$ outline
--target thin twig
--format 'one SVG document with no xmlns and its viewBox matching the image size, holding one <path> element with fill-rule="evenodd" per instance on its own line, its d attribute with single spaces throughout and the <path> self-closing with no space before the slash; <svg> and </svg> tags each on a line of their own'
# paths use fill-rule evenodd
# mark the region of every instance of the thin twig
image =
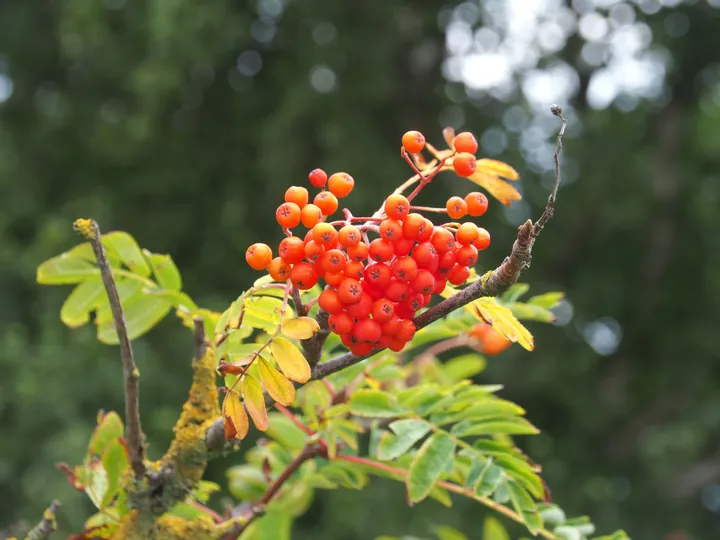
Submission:
<svg viewBox="0 0 720 540">
<path fill-rule="evenodd" d="M 264 509 L 269 502 L 273 499 L 293 474 L 306 462 L 313 458 L 325 455 L 326 451 L 319 446 L 312 445 L 308 445 L 294 458 L 267 489 L 261 498 L 253 504 L 247 506 L 248 517 L 242 524 L 238 523 L 229 534 L 233 538 L 238 536 L 258 517 L 263 513 L 257 509 Z"/>
<path fill-rule="evenodd" d="M 195 362 L 200 362 L 205 355 L 207 347 L 204 322 L 202 318 L 199 317 L 194 319 L 194 336 L 195 340 L 194 344 L 195 358 Z"/>
<path fill-rule="evenodd" d="M 56 516 L 58 510 L 61 505 L 58 500 L 53 500 L 49 507 L 44 512 L 42 520 L 32 529 L 27 534 L 27 538 L 30 540 L 45 540 L 49 538 L 53 532 L 57 529 Z"/>
<path fill-rule="evenodd" d="M 555 175 L 554 185 L 547 202 L 545 210 L 533 227 L 533 238 L 537 238 L 545 225 L 553 215 L 555 203 L 561 179 L 559 158 L 562 148 L 562 141 L 567 125 L 567 121 L 563 115 L 563 109 L 557 105 L 552 105 L 550 110 L 552 114 L 560 118 L 562 122 L 561 128 L 557 137 L 556 148 L 554 153 Z"/>
<path fill-rule="evenodd" d="M 103 245 L 101 233 L 98 225 L 94 220 L 86 219 L 77 219 L 74 224 L 74 228 L 90 242 L 95 256 L 108 297 L 120 346 L 125 386 L 125 409 L 126 437 L 129 449 L 130 461 L 136 477 L 140 480 L 145 474 L 143 438 L 139 410 L 139 392 L 138 385 L 139 373 L 135 364 L 133 354 L 122 307 L 110 264 Z"/>
</svg>

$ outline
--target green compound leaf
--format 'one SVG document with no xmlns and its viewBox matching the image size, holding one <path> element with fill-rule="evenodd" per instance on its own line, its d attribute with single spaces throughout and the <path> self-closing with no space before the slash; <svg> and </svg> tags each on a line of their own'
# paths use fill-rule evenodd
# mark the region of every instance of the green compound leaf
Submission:
<svg viewBox="0 0 720 540">
<path fill-rule="evenodd" d="M 406 483 L 409 503 L 415 503 L 425 499 L 438 481 L 450 462 L 452 461 L 456 445 L 449 435 L 441 432 L 433 435 L 423 443 L 411 463 Z"/>
</svg>

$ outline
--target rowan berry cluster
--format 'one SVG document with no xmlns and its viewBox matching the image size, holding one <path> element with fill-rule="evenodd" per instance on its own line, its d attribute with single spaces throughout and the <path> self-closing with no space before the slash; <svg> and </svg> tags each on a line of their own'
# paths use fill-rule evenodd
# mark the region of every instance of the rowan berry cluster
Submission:
<svg viewBox="0 0 720 540">
<path fill-rule="evenodd" d="M 420 185 L 407 197 L 397 192 L 386 198 L 381 209 L 370 217 L 355 217 L 345 208 L 343 220 L 327 221 L 339 208 L 339 199 L 351 194 L 355 181 L 349 174 L 341 172 L 329 176 L 320 168 L 309 173 L 309 183 L 320 190 L 311 204 L 308 189 L 294 185 L 285 192 L 285 202 L 278 207 L 275 217 L 287 235 L 278 245 L 278 256 L 273 258 L 272 249 L 265 244 L 254 244 L 246 251 L 246 261 L 255 270 L 267 270 L 274 281 L 289 282 L 299 290 L 310 290 L 323 278 L 326 287 L 315 301 L 329 314 L 329 327 L 355 355 L 365 355 L 380 347 L 399 352 L 414 335 L 416 329 L 413 319 L 417 311 L 430 303 L 433 295 L 442 293 L 448 283 L 457 286 L 465 283 L 478 259 L 478 252 L 490 246 L 489 232 L 469 221 L 461 223 L 454 221 L 468 216 L 481 217 L 488 209 L 488 199 L 482 193 L 473 192 L 463 197 L 451 196 L 443 208 L 412 206 L 411 201 L 441 168 L 442 164 L 425 176 L 419 170 Z M 459 176 L 470 176 L 474 172 L 477 143 L 472 133 L 460 133 L 454 139 L 453 168 Z M 409 131 L 402 137 L 402 154 L 412 166 L 408 154 L 420 153 L 425 146 L 425 137 L 417 131 Z M 453 221 L 437 225 L 419 212 L 445 214 Z M 294 235 L 292 230 L 301 224 L 308 229 L 304 237 Z"/>
</svg>

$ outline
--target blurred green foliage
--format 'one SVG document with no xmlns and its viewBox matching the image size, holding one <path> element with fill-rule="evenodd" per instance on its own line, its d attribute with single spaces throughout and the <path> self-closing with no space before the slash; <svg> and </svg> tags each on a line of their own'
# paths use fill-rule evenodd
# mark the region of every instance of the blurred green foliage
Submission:
<svg viewBox="0 0 720 540">
<path fill-rule="evenodd" d="M 78 216 L 92 216 L 105 230 L 126 229 L 154 253 L 171 253 L 183 273 L 185 290 L 200 304 L 222 311 L 255 276 L 242 261 L 247 244 L 276 239 L 273 210 L 288 184 L 301 182 L 313 167 L 349 171 L 359 182 L 350 202 L 356 214 L 376 208 L 380 194 L 409 175 L 396 150 L 402 133 L 413 127 L 437 142 L 446 123 L 480 134 L 484 152 L 518 168 L 526 200 L 507 211 L 494 204 L 483 221 L 495 240 L 480 265 L 496 266 L 508 250 L 520 219 L 539 215 L 552 177 L 547 152 L 557 126 L 529 67 L 510 72 L 507 91 L 486 91 L 451 81 L 454 66 L 444 61 L 447 46 L 458 54 L 465 46 L 445 35 L 448 20 L 461 21 L 461 30 L 502 26 L 503 3 L 414 2 L 403 0 L 376 2 L 281 1 L 91 0 L 36 2 L 5 0 L 0 8 L 0 532 L 20 521 L 35 521 L 53 496 L 62 499 L 61 528 L 76 531 L 90 510 L 84 495 L 73 491 L 53 464 L 83 456 L 99 408 L 122 411 L 121 371 L 116 349 L 97 343 L 92 327 L 69 332 L 57 319 L 65 291 L 38 287 L 33 280 L 38 263 L 78 242 L 70 224 Z M 536 292 L 564 289 L 568 298 L 562 327 L 533 326 L 537 348 L 532 354 L 515 347 L 491 363 L 482 378 L 506 384 L 505 397 L 521 404 L 544 433 L 527 445 L 558 500 L 570 514 L 590 513 L 601 531 L 623 527 L 635 540 L 716 538 L 720 529 L 720 397 L 717 387 L 720 346 L 714 336 L 720 322 L 720 62 L 717 1 L 611 1 L 538 2 L 546 18 L 561 12 L 569 28 L 559 47 L 518 42 L 522 58 L 538 57 L 531 68 L 574 72 L 565 106 L 571 123 L 566 141 L 565 176 L 556 214 L 536 248 L 533 267 L 524 276 Z M 447 511 L 431 501 L 408 509 L 400 486 L 378 482 L 362 493 L 336 492 L 317 500 L 296 526 L 297 538 L 323 537 L 347 540 L 406 534 L 426 535 L 432 524 L 445 523 L 468 533 L 482 526 L 468 502 Z M 134 346 L 141 373 L 142 410 L 152 458 L 162 454 L 189 385 L 192 338 L 171 318 Z M 639 45 L 665 65 L 654 93 L 628 90 L 603 105 L 597 75 L 613 50 L 627 51 Z M 635 40 L 618 38 L 599 53 L 587 44 L 602 43 L 610 27 L 641 25 Z M 426 201 L 471 187 L 449 176 L 429 187 Z M 469 63 L 471 79 L 491 79 L 505 66 Z M 627 83 L 652 76 L 631 67 L 614 75 Z M 221 482 L 231 459 L 213 464 L 212 478 Z M 557 37 L 557 28 L 542 26 L 537 35 Z M 491 33 L 469 34 L 484 47 Z M 519 21 L 538 8 L 516 9 Z"/>
</svg>

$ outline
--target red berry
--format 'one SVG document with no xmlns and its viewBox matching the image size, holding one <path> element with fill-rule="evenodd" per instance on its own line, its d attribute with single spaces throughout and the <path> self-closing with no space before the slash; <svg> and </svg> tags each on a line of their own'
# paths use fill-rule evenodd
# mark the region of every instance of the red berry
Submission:
<svg viewBox="0 0 720 540">
<path fill-rule="evenodd" d="M 488 200 L 486 196 L 479 192 L 470 192 L 464 199 L 468 206 L 468 213 L 470 216 L 477 217 L 484 215 L 488 208 Z"/>
<path fill-rule="evenodd" d="M 351 316 L 343 311 L 336 314 L 331 314 L 328 319 L 328 324 L 331 330 L 337 334 L 348 334 L 353 331 L 354 322 Z"/>
<path fill-rule="evenodd" d="M 391 219 L 389 219 L 382 222 L 379 227 L 379 233 L 381 238 L 391 241 L 399 240 L 402 236 L 402 224 L 398 221 Z"/>
<path fill-rule="evenodd" d="M 362 261 L 368 258 L 369 249 L 365 243 L 361 242 L 356 245 L 347 248 L 348 255 L 352 261 Z"/>
<path fill-rule="evenodd" d="M 473 134 L 469 132 L 463 132 L 455 136 L 453 144 L 456 152 L 461 153 L 466 153 L 475 154 L 478 149 L 478 144 Z"/>
<path fill-rule="evenodd" d="M 410 206 L 410 203 L 407 198 L 399 194 L 392 194 L 386 199 L 384 207 L 385 212 L 388 218 L 396 220 L 403 220 L 408 214 Z"/>
<path fill-rule="evenodd" d="M 366 319 L 358 320 L 354 326 L 353 335 L 359 342 L 373 344 L 379 340 L 382 334 L 382 329 L 380 323 L 367 317 Z"/>
<path fill-rule="evenodd" d="M 338 292 L 332 289 L 327 289 L 321 293 L 318 299 L 318 306 L 330 314 L 335 314 L 340 313 L 344 310 L 344 305 L 340 299 Z"/>
<path fill-rule="evenodd" d="M 411 290 L 417 293 L 424 294 L 422 295 L 430 294 L 434 291 L 437 283 L 435 278 L 432 273 L 423 269 L 418 271 L 417 275 L 410 283 Z"/>
<path fill-rule="evenodd" d="M 486 229 L 482 228 L 478 228 L 479 236 L 475 241 L 473 245 L 480 251 L 488 248 L 490 244 L 490 234 Z"/>
<path fill-rule="evenodd" d="M 465 283 L 470 274 L 468 267 L 457 264 L 449 270 L 447 281 L 454 285 L 460 285 Z"/>
<path fill-rule="evenodd" d="M 364 291 L 375 301 L 380 299 L 384 297 L 383 291 L 370 284 L 367 280 L 361 281 L 361 285 Z"/>
<path fill-rule="evenodd" d="M 246 261 L 249 265 L 249 266 L 255 270 L 265 270 L 269 265 L 272 259 L 272 250 L 268 245 L 261 243 L 255 243 L 248 248 L 245 255 Z"/>
<path fill-rule="evenodd" d="M 346 310 L 351 317 L 356 320 L 367 318 L 371 314 L 374 303 L 373 299 L 367 292 L 363 292 L 358 302 L 347 306 Z"/>
<path fill-rule="evenodd" d="M 439 258 L 437 251 L 431 242 L 424 242 L 417 245 L 413 250 L 412 257 L 416 262 L 419 268 L 430 268 Z"/>
<path fill-rule="evenodd" d="M 442 279 L 441 280 L 437 280 L 435 289 L 434 289 L 433 293 L 438 295 L 442 293 L 446 287 L 447 281 L 448 280 Z"/>
<path fill-rule="evenodd" d="M 396 339 L 393 339 L 388 346 L 389 349 L 395 352 L 399 352 L 403 350 L 403 349 L 406 345 L 407 342 Z"/>
<path fill-rule="evenodd" d="M 386 240 L 378 238 L 371 242 L 369 248 L 369 256 L 376 261 L 383 262 L 390 260 L 394 254 L 394 249 L 392 243 Z"/>
<path fill-rule="evenodd" d="M 395 312 L 397 316 L 401 319 L 411 319 L 415 317 L 415 310 L 408 304 L 407 299 L 395 305 Z"/>
<path fill-rule="evenodd" d="M 393 278 L 385 290 L 385 296 L 390 300 L 394 302 L 400 302 L 406 298 L 410 291 L 410 287 L 407 283 L 401 282 Z"/>
<path fill-rule="evenodd" d="M 290 277 L 291 281 L 295 287 L 301 290 L 309 290 L 318 282 L 318 275 L 312 264 L 301 262 L 293 266 L 290 272 Z"/>
<path fill-rule="evenodd" d="M 394 315 L 391 319 L 381 324 L 383 335 L 392 336 L 396 335 L 400 327 L 400 318 Z"/>
<path fill-rule="evenodd" d="M 328 177 L 324 170 L 320 169 L 321 168 L 317 168 L 309 173 L 308 177 L 311 184 L 315 187 L 321 188 L 326 184 Z"/>
<path fill-rule="evenodd" d="M 301 261 L 305 256 L 305 246 L 303 241 L 299 237 L 291 236 L 283 239 L 280 243 L 278 249 L 279 256 L 288 264 L 295 264 Z"/>
<path fill-rule="evenodd" d="M 351 353 L 357 356 L 365 356 L 370 355 L 373 351 L 373 345 L 369 343 L 358 343 L 349 347 Z"/>
<path fill-rule="evenodd" d="M 409 254 L 412 248 L 415 244 L 415 240 L 403 237 L 402 237 L 394 241 L 393 242 L 394 251 L 395 255 L 399 257 L 404 256 Z"/>
<path fill-rule="evenodd" d="M 325 251 L 325 247 L 318 243 L 312 240 L 305 244 L 304 248 L 304 252 L 305 258 L 309 261 L 314 262 L 318 261 Z"/>
<path fill-rule="evenodd" d="M 456 155 L 453 160 L 453 168 L 458 176 L 463 177 L 469 177 L 476 171 L 476 160 L 475 156 L 469 153 L 463 152 Z"/>
<path fill-rule="evenodd" d="M 395 312 L 393 303 L 387 299 L 382 298 L 376 301 L 373 306 L 372 311 L 372 315 L 374 319 L 378 322 L 382 324 L 388 322 L 393 318 Z"/>
<path fill-rule="evenodd" d="M 414 317 L 415 312 L 417 312 L 424 304 L 424 299 L 422 294 L 416 293 L 410 293 L 406 299 L 402 301 L 401 305 L 407 308 L 411 314 L 410 318 Z"/>
<path fill-rule="evenodd" d="M 357 280 L 350 278 L 345 278 L 339 286 L 338 289 L 339 296 L 342 302 L 346 305 L 351 305 L 359 302 L 363 294 L 363 290 L 360 284 Z"/>
<path fill-rule="evenodd" d="M 306 188 L 298 186 L 291 186 L 286 190 L 285 197 L 285 202 L 291 202 L 297 204 L 301 208 L 305 206 L 308 202 L 309 198 L 308 190 Z"/>
<path fill-rule="evenodd" d="M 331 272 L 326 272 L 324 278 L 327 284 L 333 287 L 338 287 L 343 280 L 347 277 L 344 272 L 339 272 L 335 273 Z"/>
<path fill-rule="evenodd" d="M 431 238 L 431 242 L 439 254 L 443 254 L 451 250 L 455 244 L 455 239 L 451 231 L 441 227 L 436 227 Z"/>
<path fill-rule="evenodd" d="M 324 253 L 320 259 L 323 269 L 327 272 L 341 272 L 345 269 L 347 261 L 346 255 L 343 251 L 336 249 L 330 249 Z"/>
<path fill-rule="evenodd" d="M 418 266 L 416 261 L 411 257 L 405 256 L 396 259 L 392 264 L 391 269 L 394 277 L 403 282 L 411 281 L 418 273 Z"/>
<path fill-rule="evenodd" d="M 466 245 L 458 249 L 456 256 L 457 263 L 463 266 L 473 266 L 477 262 L 478 256 L 478 250 L 472 245 Z"/>
<path fill-rule="evenodd" d="M 411 154 L 415 154 L 421 152 L 425 145 L 425 138 L 421 132 L 415 131 L 408 131 L 403 135 L 402 140 L 402 144 L 404 148 L 407 152 Z"/>
<path fill-rule="evenodd" d="M 415 334 L 416 328 L 415 323 L 411 320 L 404 319 L 400 321 L 399 328 L 395 338 L 399 340 L 407 342 L 411 340 Z"/>
<path fill-rule="evenodd" d="M 363 277 L 365 267 L 362 262 L 355 261 L 351 261 L 346 263 L 344 273 L 346 277 L 348 277 L 359 280 Z"/>
<path fill-rule="evenodd" d="M 426 218 L 424 219 L 424 224 L 423 224 L 418 231 L 418 234 L 416 238 L 417 242 L 424 242 L 429 241 L 435 229 L 433 222 Z"/>
<path fill-rule="evenodd" d="M 364 274 L 365 280 L 375 287 L 381 289 L 385 289 L 389 284 L 391 280 L 392 274 L 390 267 L 383 263 L 376 263 L 366 267 Z"/>
</svg>

